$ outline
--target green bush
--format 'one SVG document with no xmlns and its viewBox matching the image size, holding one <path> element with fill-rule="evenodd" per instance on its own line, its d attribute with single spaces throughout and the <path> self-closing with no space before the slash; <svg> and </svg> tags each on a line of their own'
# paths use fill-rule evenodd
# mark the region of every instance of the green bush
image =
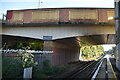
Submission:
<svg viewBox="0 0 120 80">
<path fill-rule="evenodd" d="M 51 65 L 49 60 L 45 60 L 44 62 L 43 60 L 43 69 L 46 75 L 52 75 L 53 71 L 52 65 Z"/>
<path fill-rule="evenodd" d="M 33 61 L 34 55 L 28 52 L 25 53 L 22 53 L 22 64 L 24 68 L 31 67 L 34 65 L 34 59 Z"/>
<path fill-rule="evenodd" d="M 2 61 L 2 65 L 3 63 L 2 68 L 2 72 L 3 78 L 22 78 L 23 74 L 22 62 L 20 58 L 21 57 L 13 57 L 15 58 L 11 57 L 4 57 Z"/>
<path fill-rule="evenodd" d="M 24 52 L 20 52 L 19 55 L 20 56 L 22 57 L 22 64 L 23 68 L 32 67 L 33 67 L 35 63 L 34 60 L 34 55 L 32 53 L 28 52 L 22 53 Z M 27 47 L 23 47 L 24 49 L 25 50 L 29 50 L 30 48 L 28 45 Z"/>
<path fill-rule="evenodd" d="M 44 78 L 48 77 L 47 76 L 44 71 L 45 70 L 41 70 L 43 69 L 39 66 L 37 65 L 33 67 L 33 76 L 32 74 L 33 79 Z"/>
<path fill-rule="evenodd" d="M 49 60 L 45 60 L 44 62 L 43 60 L 43 66 L 42 67 L 38 66 L 34 66 L 33 69 L 33 78 L 47 78 L 48 76 L 52 76 L 60 74 L 66 70 L 65 66 L 53 66 L 51 65 Z"/>
</svg>

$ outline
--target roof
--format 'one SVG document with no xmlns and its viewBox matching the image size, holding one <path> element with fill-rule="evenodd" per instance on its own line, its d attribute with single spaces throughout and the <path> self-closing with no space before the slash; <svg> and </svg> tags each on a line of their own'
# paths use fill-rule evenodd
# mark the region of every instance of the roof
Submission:
<svg viewBox="0 0 120 80">
<path fill-rule="evenodd" d="M 95 7 L 59 7 L 55 8 L 40 8 L 28 9 L 24 9 L 12 10 L 7 10 L 10 11 L 20 11 L 33 10 L 46 9 L 115 9 L 113 8 L 107 8 Z"/>
</svg>

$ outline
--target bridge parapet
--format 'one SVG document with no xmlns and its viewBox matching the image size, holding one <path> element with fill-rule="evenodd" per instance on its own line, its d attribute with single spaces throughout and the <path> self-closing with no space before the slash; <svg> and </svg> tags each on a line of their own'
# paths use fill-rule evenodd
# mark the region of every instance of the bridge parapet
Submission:
<svg viewBox="0 0 120 80">
<path fill-rule="evenodd" d="M 96 23 L 114 23 L 114 21 L 112 20 L 108 20 L 108 18 L 113 17 L 114 17 L 114 8 L 51 8 L 53 9 L 47 8 L 49 9 L 36 9 L 20 10 L 8 10 L 7 13 L 7 19 L 8 23 L 12 24 L 23 23 L 62 23 L 66 24 L 71 23 L 89 22 Z"/>
</svg>

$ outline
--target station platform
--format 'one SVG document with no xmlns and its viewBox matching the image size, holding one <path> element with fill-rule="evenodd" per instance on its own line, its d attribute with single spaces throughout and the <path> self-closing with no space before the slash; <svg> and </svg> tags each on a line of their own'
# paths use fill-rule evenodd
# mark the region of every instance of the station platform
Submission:
<svg viewBox="0 0 120 80">
<path fill-rule="evenodd" d="M 94 78 L 91 79 L 94 80 L 101 80 L 99 79 L 106 80 L 120 80 L 117 76 L 115 71 L 114 70 L 113 66 L 110 60 L 110 55 L 106 55 L 101 63 L 96 71 L 96 74 L 94 74 Z"/>
</svg>

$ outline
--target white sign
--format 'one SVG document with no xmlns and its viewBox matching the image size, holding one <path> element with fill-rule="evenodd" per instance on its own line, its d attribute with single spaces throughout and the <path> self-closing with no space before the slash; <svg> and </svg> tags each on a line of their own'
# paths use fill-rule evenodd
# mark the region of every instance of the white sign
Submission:
<svg viewBox="0 0 120 80">
<path fill-rule="evenodd" d="M 28 79 L 32 78 L 32 67 L 28 68 L 24 68 L 24 71 L 23 78 L 27 79 L 25 78 L 29 78 Z"/>
</svg>

